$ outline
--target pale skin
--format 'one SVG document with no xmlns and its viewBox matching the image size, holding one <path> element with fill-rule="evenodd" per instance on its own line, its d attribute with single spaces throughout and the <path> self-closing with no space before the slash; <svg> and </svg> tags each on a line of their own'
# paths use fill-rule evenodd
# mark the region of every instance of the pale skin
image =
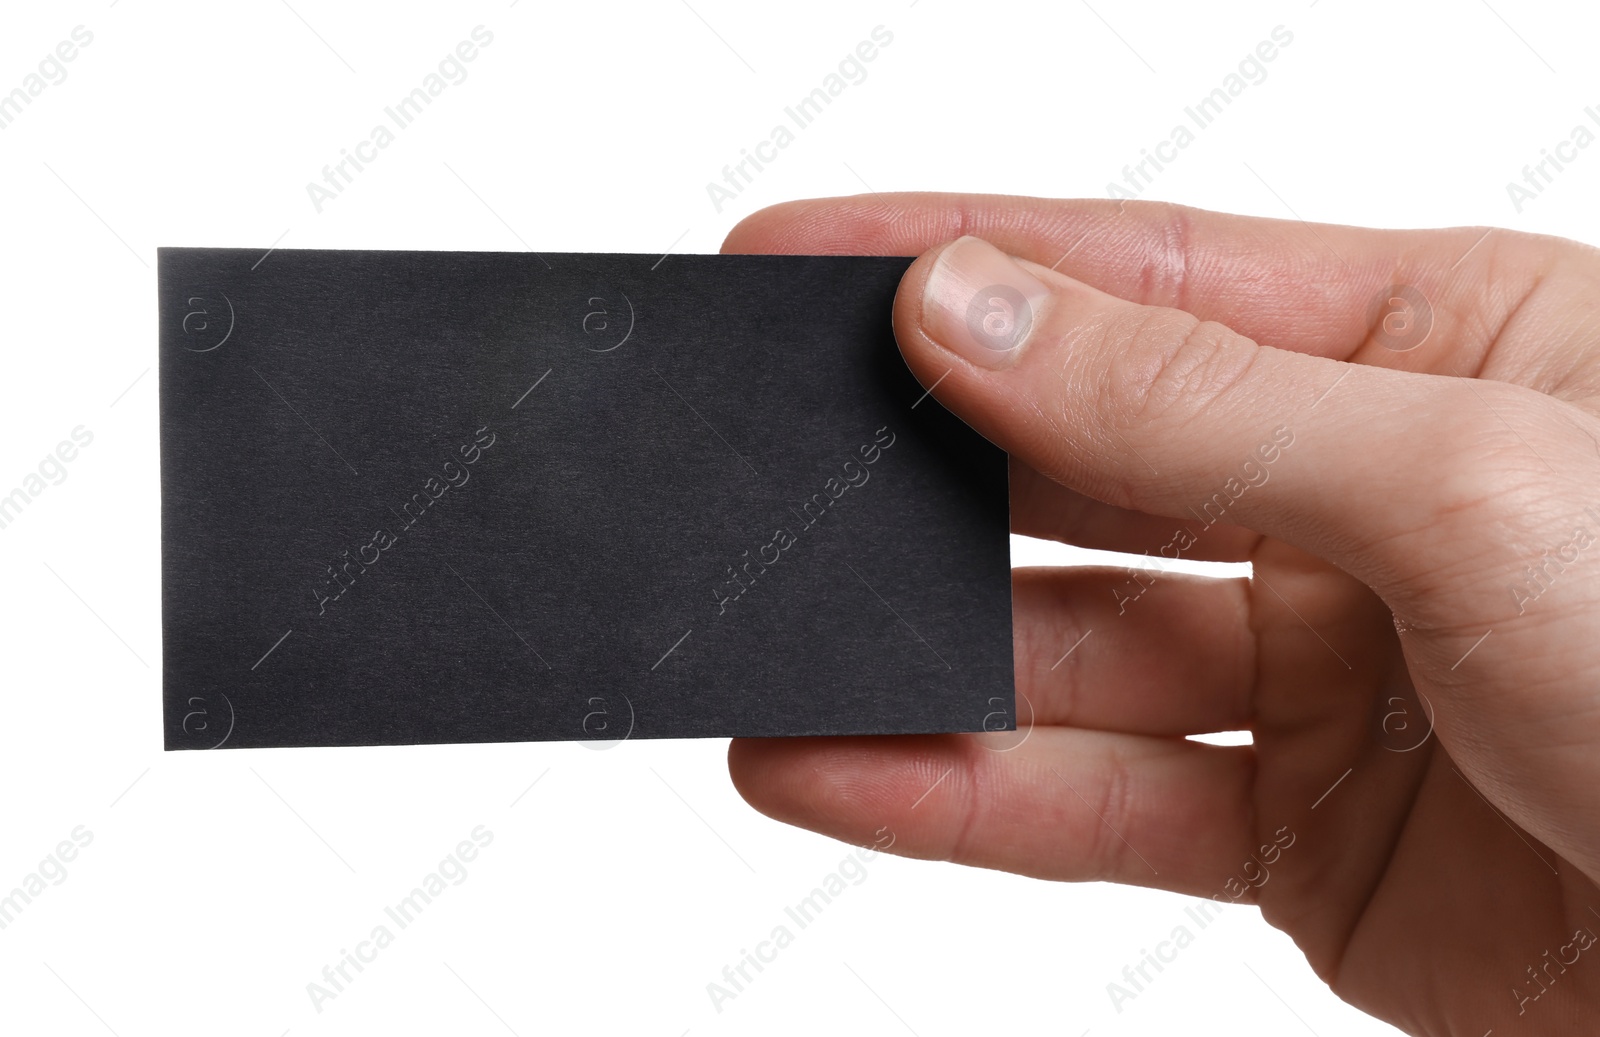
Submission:
<svg viewBox="0 0 1600 1037">
<path fill-rule="evenodd" d="M 892 319 L 905 361 L 940 402 L 1010 454 L 1012 529 L 1035 537 L 1158 557 L 1181 527 L 1197 534 L 1182 558 L 1252 563 L 1253 580 L 1160 575 L 1140 593 L 1125 570 L 1028 568 L 1014 572 L 1014 640 L 1020 732 L 1011 734 L 733 741 L 728 764 L 740 794 L 767 815 L 860 845 L 891 829 L 896 853 L 1065 880 L 1109 880 L 1258 904 L 1266 920 L 1290 934 L 1338 996 L 1414 1035 L 1593 1033 L 1600 1012 L 1600 934 L 1600 421 L 1600 251 L 1570 241 L 1481 228 L 1395 232 L 1238 217 L 1156 203 L 902 194 L 788 203 L 751 215 L 728 236 L 724 252 L 919 255 L 900 285 Z M 1010 349 L 984 345 L 964 322 L 970 300 L 998 282 L 1033 297 L 1027 335 Z M 1404 351 L 1374 318 L 1374 302 L 1395 284 L 1415 287 L 1433 310 L 1428 337 Z M 1184 735 L 1248 729 L 1252 746 L 1208 746 Z M 1263 850 L 1285 826 L 1295 836 L 1257 887 Z M 1205 527 L 1192 510 L 1224 489 L 1225 521 Z"/>
</svg>

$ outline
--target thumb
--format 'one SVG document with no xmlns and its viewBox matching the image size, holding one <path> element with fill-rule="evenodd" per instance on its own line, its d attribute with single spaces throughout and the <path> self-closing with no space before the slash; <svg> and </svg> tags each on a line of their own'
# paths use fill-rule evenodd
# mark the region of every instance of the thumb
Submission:
<svg viewBox="0 0 1600 1037">
<path fill-rule="evenodd" d="M 1474 574 L 1463 572 L 1463 544 L 1481 540 L 1485 523 L 1500 534 L 1507 570 L 1515 569 L 1514 542 L 1538 542 L 1570 517 L 1540 515 L 1538 479 L 1574 449 L 1555 401 L 1523 387 L 1357 365 L 1258 344 L 1226 327 L 1179 310 L 1128 303 L 1037 264 L 1012 258 L 978 238 L 964 237 L 922 256 L 904 276 L 895 302 L 895 330 L 903 355 L 918 378 L 947 406 L 1001 448 L 1064 485 L 1113 505 L 1173 518 L 1173 540 L 1149 545 L 1148 553 L 1180 556 L 1218 522 L 1242 525 L 1315 553 L 1367 583 L 1415 622 L 1448 626 L 1466 621 L 1457 598 L 1448 617 L 1426 614 L 1442 588 L 1434 578 L 1423 597 L 1417 576 L 1450 572 L 1478 591 L 1481 609 L 1501 613 L 1509 602 L 1489 601 L 1481 575 L 1497 548 L 1473 549 Z"/>
</svg>

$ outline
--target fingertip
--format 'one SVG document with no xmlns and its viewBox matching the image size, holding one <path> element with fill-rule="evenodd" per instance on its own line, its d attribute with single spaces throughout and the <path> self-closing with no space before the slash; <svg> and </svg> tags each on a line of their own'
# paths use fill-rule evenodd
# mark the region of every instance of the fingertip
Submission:
<svg viewBox="0 0 1600 1037">
<path fill-rule="evenodd" d="M 759 209 L 743 218 L 728 232 L 720 251 L 725 254 L 815 254 L 826 252 L 850 251 L 848 239 L 842 243 L 845 247 L 837 247 L 841 229 L 848 230 L 849 214 L 853 199 L 848 197 L 789 200 Z"/>
<path fill-rule="evenodd" d="M 848 842 L 870 841 L 874 830 L 901 815 L 922 789 L 955 763 L 964 750 L 957 735 L 752 739 L 733 739 L 729 748 L 729 769 L 736 791 L 756 810 L 773 819 Z"/>
<path fill-rule="evenodd" d="M 803 820 L 827 813 L 820 800 L 828 800 L 829 774 L 832 769 L 833 745 L 838 739 L 806 738 L 735 738 L 730 743 L 728 757 L 730 776 L 737 791 L 753 807 L 768 817 L 820 831 L 817 823 Z"/>
<path fill-rule="evenodd" d="M 804 786 L 809 769 L 803 761 L 807 755 L 815 752 L 812 739 L 736 738 L 730 741 L 728 756 L 730 777 L 737 792 L 752 808 L 773 819 L 816 830 L 817 826 L 797 819 L 805 812 L 798 807 L 809 798 Z"/>
<path fill-rule="evenodd" d="M 742 218 L 727 234 L 719 251 L 724 254 L 761 254 L 772 252 L 771 244 L 781 236 L 781 230 L 787 223 L 793 210 L 806 203 L 800 201 L 789 201 L 762 208 Z"/>
<path fill-rule="evenodd" d="M 897 288 L 892 308 L 892 324 L 897 344 L 904 360 L 924 387 L 929 388 L 949 366 L 933 362 L 939 351 L 936 344 L 929 339 L 924 329 L 925 297 L 929 278 L 944 254 L 962 238 L 937 245 L 917 257 L 903 275 Z"/>
<path fill-rule="evenodd" d="M 757 775 L 760 764 L 760 748 L 767 740 L 748 738 L 733 738 L 728 745 L 727 761 L 731 780 L 736 790 L 750 805 L 759 809 L 753 797 L 753 790 L 758 787 Z"/>
<path fill-rule="evenodd" d="M 1014 256 L 983 238 L 967 234 L 938 245 L 918 257 L 902 277 L 893 307 L 893 327 L 901 355 L 919 382 L 942 404 L 992 440 L 997 414 L 989 413 L 1009 406 L 1005 380 L 988 377 L 992 373 L 1003 373 L 1019 363 L 1027 336 L 1063 278 L 1043 267 Z"/>
</svg>

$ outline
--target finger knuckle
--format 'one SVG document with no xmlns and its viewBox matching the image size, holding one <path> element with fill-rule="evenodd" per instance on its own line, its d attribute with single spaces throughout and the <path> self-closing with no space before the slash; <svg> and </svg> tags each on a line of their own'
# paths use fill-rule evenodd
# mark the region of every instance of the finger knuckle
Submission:
<svg viewBox="0 0 1600 1037">
<path fill-rule="evenodd" d="M 1435 427 L 1429 441 L 1440 445 L 1411 496 L 1416 508 L 1398 523 L 1384 546 L 1409 571 L 1419 559 L 1425 561 L 1423 587 L 1452 587 L 1450 610 L 1487 606 L 1491 613 L 1507 600 L 1505 579 L 1552 546 L 1560 547 L 1576 525 L 1589 521 L 1573 502 L 1582 499 L 1580 488 L 1600 472 L 1564 429 L 1553 426 L 1548 408 L 1538 407 L 1516 388 L 1480 382 L 1459 387 L 1437 401 Z"/>
<path fill-rule="evenodd" d="M 1449 524 L 1464 517 L 1480 528 L 1486 522 L 1505 534 L 1522 525 L 1524 519 L 1537 514 L 1549 491 L 1545 460 L 1528 437 L 1540 438 L 1531 427 L 1536 416 L 1527 414 L 1523 401 L 1517 395 L 1487 384 L 1468 386 L 1441 409 L 1453 417 L 1441 438 L 1454 446 L 1437 461 L 1430 513 L 1436 524 Z"/>
<path fill-rule="evenodd" d="M 1168 435 L 1181 431 L 1246 378 L 1257 351 L 1255 345 L 1226 326 L 1213 321 L 1201 321 L 1176 311 L 1154 311 L 1137 318 L 1137 323 L 1118 337 L 1113 328 L 1103 401 L 1111 423 L 1119 432 Z"/>
<path fill-rule="evenodd" d="M 1112 879 L 1133 873 L 1136 862 L 1132 860 L 1131 848 L 1121 833 L 1134 829 L 1135 785 L 1126 760 L 1113 753 L 1107 762 L 1098 803 L 1092 807 L 1100 823 L 1089 829 L 1095 833 L 1090 852 L 1091 872 L 1097 878 Z"/>
</svg>

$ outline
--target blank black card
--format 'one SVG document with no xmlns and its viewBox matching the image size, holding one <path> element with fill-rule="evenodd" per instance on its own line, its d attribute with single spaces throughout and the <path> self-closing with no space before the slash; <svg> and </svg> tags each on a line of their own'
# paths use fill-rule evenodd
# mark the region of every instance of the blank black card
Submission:
<svg viewBox="0 0 1600 1037">
<path fill-rule="evenodd" d="M 925 395 L 897 355 L 889 309 L 907 258 L 552 254 L 164 248 L 159 255 L 165 746 L 170 749 L 665 737 L 872 734 L 1001 730 L 1014 727 L 1005 457 Z"/>
</svg>

